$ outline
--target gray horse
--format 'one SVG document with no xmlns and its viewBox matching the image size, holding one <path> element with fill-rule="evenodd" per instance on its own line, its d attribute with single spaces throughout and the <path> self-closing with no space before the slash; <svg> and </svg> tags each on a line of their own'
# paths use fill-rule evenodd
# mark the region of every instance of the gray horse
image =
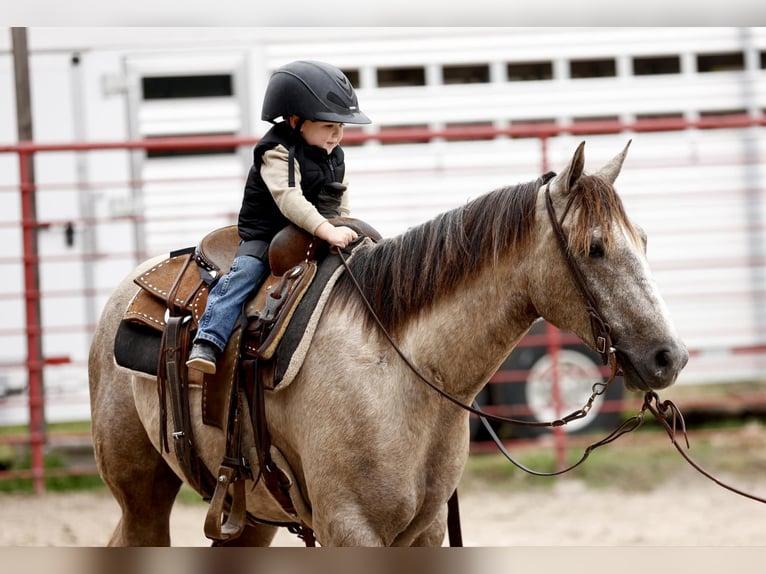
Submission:
<svg viewBox="0 0 766 574">
<path fill-rule="evenodd" d="M 445 536 L 448 499 L 458 485 L 468 454 L 468 413 L 436 394 L 417 377 L 382 336 L 346 273 L 342 276 L 324 310 L 301 371 L 286 388 L 267 394 L 266 410 L 274 450 L 293 481 L 292 498 L 301 520 L 313 529 L 322 546 L 441 546 Z M 464 403 L 470 403 L 530 327 L 540 316 L 595 346 L 589 316 L 559 246 L 546 210 L 545 187 L 540 180 L 493 191 L 404 233 L 357 251 L 350 265 L 363 290 L 403 353 L 435 384 Z M 584 144 L 580 145 L 567 166 L 547 184 L 555 211 L 562 220 L 571 253 L 582 270 L 604 319 L 611 325 L 612 342 L 628 388 L 639 390 L 661 389 L 673 384 L 688 358 L 649 272 L 643 232 L 629 222 L 613 184 L 621 169 L 628 147 L 593 175 L 584 174 Z M 147 262 L 122 281 L 106 304 L 92 343 L 89 371 L 95 452 L 100 471 L 123 511 L 110 545 L 170 545 L 169 516 L 183 475 L 173 454 L 161 451 L 158 433 L 160 411 L 156 379 L 123 370 L 115 364 L 112 348 L 118 323 L 137 288 L 131 280 L 159 259 Z M 202 423 L 200 387 L 191 387 L 193 430 L 202 461 L 214 473 L 224 453 L 224 433 Z M 261 483 L 246 486 L 248 512 L 264 521 L 291 521 Z M 269 546 L 278 527 L 255 523 L 231 544 Z"/>
</svg>

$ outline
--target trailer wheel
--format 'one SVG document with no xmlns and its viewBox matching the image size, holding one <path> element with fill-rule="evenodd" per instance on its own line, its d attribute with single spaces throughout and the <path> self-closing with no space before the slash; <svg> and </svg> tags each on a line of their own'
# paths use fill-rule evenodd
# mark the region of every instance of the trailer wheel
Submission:
<svg viewBox="0 0 766 574">
<path fill-rule="evenodd" d="M 505 368 L 530 371 L 527 380 L 521 383 L 502 384 L 497 394 L 502 405 L 526 405 L 531 412 L 531 416 L 516 417 L 541 422 L 550 421 L 582 408 L 591 395 L 593 384 L 604 380 L 604 375 L 600 372 L 600 356 L 583 345 L 572 348 L 562 348 L 559 352 L 559 372 L 561 407 L 557 415 L 553 394 L 554 368 L 552 357 L 542 348 L 525 348 L 510 356 Z M 621 422 L 621 413 L 614 402 L 622 399 L 624 393 L 622 381 L 618 379 L 609 386 L 604 394 L 596 398 L 587 416 L 573 421 L 562 427 L 565 432 L 575 434 L 615 428 Z M 553 431 L 546 427 L 526 427 L 513 424 L 508 434 L 521 438 L 538 436 Z"/>
</svg>

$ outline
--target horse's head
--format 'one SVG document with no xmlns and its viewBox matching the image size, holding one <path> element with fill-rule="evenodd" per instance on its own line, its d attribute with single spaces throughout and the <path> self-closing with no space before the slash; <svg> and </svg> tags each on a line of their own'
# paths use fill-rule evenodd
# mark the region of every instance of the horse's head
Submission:
<svg viewBox="0 0 766 574">
<path fill-rule="evenodd" d="M 536 311 L 555 325 L 575 333 L 596 350 L 599 345 L 599 316 L 608 326 L 608 332 L 627 387 L 633 390 L 661 389 L 673 384 L 688 359 L 687 349 L 679 338 L 663 301 L 652 278 L 646 256 L 646 237 L 642 230 L 631 223 L 613 186 L 622 166 L 628 147 L 593 175 L 584 175 L 584 141 L 565 169 L 538 190 L 536 214 L 535 268 L 532 272 L 531 292 Z M 583 278 L 578 287 L 577 274 Z"/>
</svg>

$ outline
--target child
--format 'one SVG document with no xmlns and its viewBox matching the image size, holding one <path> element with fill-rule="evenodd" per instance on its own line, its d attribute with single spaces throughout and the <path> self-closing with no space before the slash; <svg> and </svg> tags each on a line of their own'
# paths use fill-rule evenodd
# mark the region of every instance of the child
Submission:
<svg viewBox="0 0 766 574">
<path fill-rule="evenodd" d="M 208 294 L 207 307 L 201 319 L 187 365 L 208 374 L 215 374 L 217 358 L 225 347 L 245 301 L 266 275 L 268 245 L 274 235 L 291 222 L 334 246 L 343 248 L 358 237 L 349 227 L 332 225 L 326 218 L 349 215 L 343 151 L 340 146 L 344 124 L 369 124 L 369 118 L 359 110 L 356 94 L 347 77 L 336 67 L 316 61 L 296 61 L 277 70 L 271 77 L 264 96 L 262 119 L 275 124 L 254 147 L 254 161 L 248 176 L 238 220 L 238 230 L 241 241 L 237 254 L 228 273 L 220 277 Z M 283 121 L 274 123 L 279 116 Z"/>
</svg>

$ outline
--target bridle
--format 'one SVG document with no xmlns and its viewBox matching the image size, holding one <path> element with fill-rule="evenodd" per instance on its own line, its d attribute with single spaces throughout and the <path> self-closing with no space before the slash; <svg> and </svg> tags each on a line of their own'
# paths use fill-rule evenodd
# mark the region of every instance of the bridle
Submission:
<svg viewBox="0 0 766 574">
<path fill-rule="evenodd" d="M 560 220 L 556 218 L 555 211 L 550 193 L 550 183 L 547 183 L 545 191 L 546 207 L 558 244 L 568 268 L 578 290 L 586 303 L 586 310 L 590 319 L 592 333 L 597 352 L 601 355 L 604 365 L 608 364 L 610 356 L 614 355 L 615 350 L 612 344 L 610 325 L 603 319 L 599 311 L 597 303 L 579 265 L 572 255 L 568 245 L 568 241 L 563 229 L 563 222 L 569 211 L 575 196 L 571 195 Z"/>
<path fill-rule="evenodd" d="M 593 383 L 591 395 L 583 407 L 561 418 L 546 422 L 522 420 L 490 414 L 480 409 L 475 401 L 470 407 L 432 382 L 403 352 L 382 323 L 351 270 L 342 250 L 336 250 L 344 267 L 364 303 L 381 332 L 411 371 L 423 382 L 443 397 L 459 407 L 478 416 L 503 455 L 514 465 L 528 473 L 538 476 L 555 476 L 569 472 L 584 462 L 593 450 L 639 428 L 644 423 L 644 413 L 649 411 L 667 432 L 674 446 L 685 460 L 697 471 L 717 484 L 735 493 L 759 502 L 766 503 L 766 499 L 744 492 L 722 482 L 700 466 L 686 454 L 676 438 L 676 432 L 680 428 L 688 449 L 689 445 L 683 416 L 679 408 L 670 400 L 662 401 L 655 391 L 646 391 L 641 409 L 637 414 L 627 419 L 604 438 L 587 446 L 580 459 L 568 467 L 554 472 L 539 472 L 528 468 L 513 458 L 497 436 L 488 421 L 535 427 L 558 427 L 586 416 L 598 396 L 602 395 L 620 373 L 620 369 L 613 344 L 610 327 L 599 312 L 597 303 L 578 263 L 572 256 L 562 224 L 572 205 L 574 194 L 570 197 L 561 218 L 557 219 L 550 192 L 550 180 L 553 174 L 546 174 L 542 181 L 546 183 L 545 194 L 546 209 L 560 249 L 577 288 L 585 302 L 595 345 L 605 364 L 610 365 L 610 374 L 607 381 Z"/>
</svg>

